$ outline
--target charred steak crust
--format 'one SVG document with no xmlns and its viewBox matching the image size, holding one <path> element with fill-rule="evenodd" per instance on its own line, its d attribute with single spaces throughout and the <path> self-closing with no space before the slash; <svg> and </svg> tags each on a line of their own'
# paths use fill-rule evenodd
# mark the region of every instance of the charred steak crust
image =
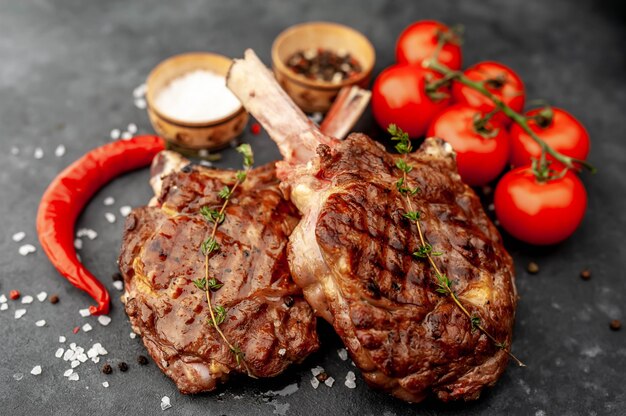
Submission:
<svg viewBox="0 0 626 416">
<path fill-rule="evenodd" d="M 222 203 L 217 194 L 222 187 L 234 184 L 234 172 L 215 170 L 195 166 L 172 172 L 164 178 L 156 206 L 136 208 L 126 220 L 119 265 L 126 285 L 123 301 L 134 330 L 142 336 L 145 345 L 159 367 L 174 380 L 182 393 L 191 393 L 212 390 L 232 372 L 247 372 L 207 322 L 209 315 L 205 294 L 194 286 L 193 281 L 204 276 L 204 258 L 199 248 L 210 229 L 198 210 L 203 206 L 218 207 Z M 225 285 L 213 295 L 213 302 L 228 308 L 227 318 L 220 327 L 230 341 L 242 349 L 250 374 L 259 377 L 269 377 L 279 374 L 291 363 L 301 361 L 318 347 L 315 317 L 289 273 L 286 254 L 287 239 L 299 219 L 297 209 L 280 194 L 274 164 L 253 169 L 246 181 L 233 197 L 217 235 L 221 248 L 219 253 L 210 259 L 210 273 Z"/>
<path fill-rule="evenodd" d="M 477 398 L 483 387 L 493 385 L 505 369 L 508 357 L 480 332 L 472 330 L 470 321 L 449 298 L 436 292 L 435 275 L 426 260 L 417 259 L 411 255 L 420 245 L 416 226 L 401 215 L 408 210 L 406 202 L 394 186 L 400 173 L 395 166 L 396 155 L 388 154 L 382 146 L 362 134 L 352 134 L 343 142 L 331 148 L 321 144 L 314 162 L 318 191 L 330 190 L 319 208 L 315 226 L 315 238 L 330 279 L 321 282 L 306 276 L 306 267 L 296 251 L 302 251 L 301 230 L 295 230 L 290 251 L 294 276 L 317 313 L 329 320 L 343 340 L 368 383 L 406 400 L 416 402 L 433 393 L 443 401 Z M 502 245 L 499 233 L 487 217 L 473 191 L 460 181 L 452 152 L 446 152 L 446 143 L 429 138 L 419 150 L 410 156 L 413 169 L 409 175 L 411 186 L 419 186 L 421 191 L 412 198 L 419 211 L 426 239 L 444 255 L 434 260 L 453 282 L 453 288 L 469 311 L 480 316 L 482 325 L 501 342 L 511 343 L 516 301 L 512 260 Z M 324 301 L 319 300 L 320 291 L 324 292 Z"/>
</svg>

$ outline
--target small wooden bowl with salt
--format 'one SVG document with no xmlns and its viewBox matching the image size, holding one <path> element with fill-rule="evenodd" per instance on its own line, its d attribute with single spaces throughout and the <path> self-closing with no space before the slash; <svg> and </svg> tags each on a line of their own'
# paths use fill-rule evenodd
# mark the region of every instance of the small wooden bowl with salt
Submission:
<svg viewBox="0 0 626 416">
<path fill-rule="evenodd" d="M 214 150 L 226 147 L 228 143 L 242 133 L 248 121 L 248 115 L 239 101 L 226 87 L 225 78 L 232 62 L 230 58 L 216 54 L 199 52 L 182 54 L 171 57 L 157 65 L 148 76 L 146 97 L 149 118 L 156 132 L 177 147 L 193 150 Z"/>
</svg>

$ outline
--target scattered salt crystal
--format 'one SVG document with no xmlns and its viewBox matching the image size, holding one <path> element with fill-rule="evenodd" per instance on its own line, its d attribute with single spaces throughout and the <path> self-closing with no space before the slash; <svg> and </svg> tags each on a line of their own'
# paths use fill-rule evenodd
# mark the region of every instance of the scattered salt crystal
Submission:
<svg viewBox="0 0 626 416">
<path fill-rule="evenodd" d="M 132 208 L 131 207 L 126 205 L 127 206 L 124 206 L 120 207 L 120 214 L 125 217 L 129 215 L 132 210 Z"/>
<path fill-rule="evenodd" d="M 66 149 L 64 145 L 62 144 L 60 145 L 58 145 L 55 150 L 55 156 L 60 157 L 61 157 L 66 153 Z"/>
<path fill-rule="evenodd" d="M 66 350 L 63 356 L 63 360 L 65 361 L 69 361 L 69 360 L 74 354 L 74 353 L 71 349 L 67 349 L 69 350 Z"/>
<path fill-rule="evenodd" d="M 26 313 L 26 309 L 19 309 L 15 311 L 15 319 L 19 319 Z"/>
<path fill-rule="evenodd" d="M 126 131 L 121 134 L 121 139 L 124 140 L 130 140 L 133 136 L 133 134 L 129 132 Z"/>
<path fill-rule="evenodd" d="M 97 363 L 95 364 L 99 363 L 100 359 L 100 358 L 96 356 L 97 357 L 94 357 L 91 359 L 93 363 Z"/>
<path fill-rule="evenodd" d="M 83 241 L 79 238 L 76 238 L 74 241 L 74 245 L 75 249 L 79 250 L 82 249 L 83 245 Z"/>
<path fill-rule="evenodd" d="M 168 409 L 172 407 L 171 404 L 170 399 L 168 396 L 164 396 L 161 398 L 161 402 L 160 406 L 163 411 Z"/>
<path fill-rule="evenodd" d="M 279 349 L 278 353 L 280 356 L 284 356 L 286 353 L 286 349 L 284 348 L 280 348 L 282 349 Z"/>
<path fill-rule="evenodd" d="M 11 155 L 15 155 L 14 156 L 19 154 L 19 152 L 20 152 L 18 147 L 14 146 L 12 146 L 10 150 Z"/>
<path fill-rule="evenodd" d="M 105 381 L 106 382 L 102 382 L 102 386 L 106 388 L 110 387 L 109 386 L 109 382 Z"/>
<path fill-rule="evenodd" d="M 96 231 L 91 229 L 83 228 L 82 228 L 77 231 L 76 236 L 80 238 L 81 237 L 86 237 L 90 239 L 90 240 L 94 240 L 98 235 Z"/>
<path fill-rule="evenodd" d="M 112 129 L 110 133 L 110 137 L 112 140 L 116 140 L 120 138 L 121 131 L 118 129 Z"/>
<path fill-rule="evenodd" d="M 71 362 L 71 368 L 73 369 L 79 366 L 82 363 L 78 360 L 74 360 L 72 361 Z"/>
<path fill-rule="evenodd" d="M 20 381 L 23 377 L 24 375 L 21 373 L 15 373 L 13 376 L 13 377 L 16 381 Z"/>
<path fill-rule="evenodd" d="M 25 244 L 25 245 L 20 246 L 18 250 L 20 255 L 25 256 L 36 251 L 36 249 L 33 245 L 29 244 Z"/>
<path fill-rule="evenodd" d="M 78 361 L 80 361 L 82 363 L 86 362 L 88 359 L 87 355 L 83 353 L 82 353 L 77 356 Z"/>
<path fill-rule="evenodd" d="M 494 211 L 495 209 L 495 205 L 492 203 L 488 205 L 488 210 L 490 211 Z"/>
<path fill-rule="evenodd" d="M 97 319 L 100 324 L 104 326 L 107 326 L 111 322 L 111 318 L 109 316 L 105 315 L 100 315 Z"/>
<path fill-rule="evenodd" d="M 125 130 L 132 134 L 134 134 L 136 133 L 138 129 L 136 124 L 134 123 L 130 123 L 129 125 L 128 123 L 127 130 Z"/>
<path fill-rule="evenodd" d="M 115 281 L 114 280 L 113 285 L 118 291 L 122 291 L 123 289 L 123 282 L 121 281 Z"/>
<path fill-rule="evenodd" d="M 38 327 L 42 327 L 46 325 L 46 321 L 42 319 L 43 320 L 39 320 L 35 322 L 35 325 Z"/>
<path fill-rule="evenodd" d="M 47 296 L 47 293 L 45 291 L 43 291 L 36 295 L 38 296 L 37 297 L 38 301 L 42 302 L 46 300 Z"/>
<path fill-rule="evenodd" d="M 147 85 L 148 84 L 144 83 L 136 87 L 133 91 L 133 97 L 135 98 L 139 98 L 144 97 L 147 91 Z"/>
<path fill-rule="evenodd" d="M 145 99 L 141 98 L 138 98 L 134 100 L 134 102 L 135 106 L 140 109 L 146 109 L 147 105 L 147 103 Z"/>
<path fill-rule="evenodd" d="M 318 388 L 320 382 L 319 381 L 317 378 L 318 377 L 312 377 L 310 381 L 313 388 L 316 389 Z"/>
<path fill-rule="evenodd" d="M 14 242 L 18 242 L 22 241 L 25 237 L 26 236 L 25 232 L 21 231 L 20 232 L 16 232 L 16 233 L 12 235 L 12 239 Z"/>
<path fill-rule="evenodd" d="M 1 296 L 0 294 L 0 303 L 6 303 L 7 301 L 6 295 L 2 294 Z"/>
<path fill-rule="evenodd" d="M 91 358 L 97 357 L 98 353 L 97 349 L 93 347 L 92 348 L 88 350 L 87 355 L 90 359 Z"/>
<path fill-rule="evenodd" d="M 106 220 L 110 223 L 115 223 L 116 219 L 115 215 L 109 212 L 108 212 L 104 214 Z"/>
<path fill-rule="evenodd" d="M 324 372 L 324 368 L 320 366 L 317 366 L 313 368 L 312 367 L 311 372 L 313 376 L 317 376 L 323 372 Z"/>
<path fill-rule="evenodd" d="M 89 308 L 79 309 L 79 313 L 82 317 L 86 317 L 90 315 L 91 314 Z"/>
<path fill-rule="evenodd" d="M 85 332 L 88 332 L 92 330 L 92 326 L 88 323 L 87 323 L 82 326 L 82 330 Z"/>
<path fill-rule="evenodd" d="M 33 155 L 35 159 L 42 159 L 44 155 L 43 149 L 39 147 L 37 147 L 36 149 L 35 147 L 34 153 Z"/>
<path fill-rule="evenodd" d="M 23 296 L 21 302 L 23 304 L 31 304 L 33 301 L 34 300 L 32 296 Z"/>
<path fill-rule="evenodd" d="M 7 303 L 3 303 L 1 304 L 0 305 L 0 310 L 3 311 L 8 309 L 8 305 Z"/>
<path fill-rule="evenodd" d="M 337 350 L 337 353 L 339 357 L 342 361 L 346 361 L 348 358 L 348 354 L 346 349 L 344 348 L 340 348 L 342 349 Z"/>
<path fill-rule="evenodd" d="M 64 353 L 64 349 L 62 348 L 58 348 L 55 354 L 56 359 L 57 358 L 61 358 L 62 357 Z"/>
<path fill-rule="evenodd" d="M 68 377 L 72 374 L 73 374 L 74 370 L 73 369 L 70 369 L 66 370 L 63 374 L 63 376 Z"/>
<path fill-rule="evenodd" d="M 108 353 L 108 351 L 102 347 L 99 343 L 93 345 L 95 346 L 93 347 L 97 348 L 98 354 L 101 355 L 107 355 Z"/>
<path fill-rule="evenodd" d="M 155 105 L 162 114 L 181 120 L 192 122 L 199 122 L 218 119 L 227 116 L 237 110 L 241 105 L 240 101 L 226 86 L 226 77 L 207 70 L 196 70 L 187 73 L 175 79 L 162 89 L 156 97 Z"/>
<path fill-rule="evenodd" d="M 115 203 L 115 199 L 113 197 L 109 196 L 110 197 L 106 197 L 103 201 L 103 204 L 106 206 L 110 206 L 114 204 Z"/>
<path fill-rule="evenodd" d="M 30 373 L 33 375 L 40 375 L 42 372 L 42 367 L 39 365 L 38 365 L 34 367 L 33 368 Z"/>
<path fill-rule="evenodd" d="M 335 379 L 332 377 L 328 377 L 324 382 L 328 387 L 332 387 L 334 383 Z"/>
<path fill-rule="evenodd" d="M 132 331 L 129 335 L 131 339 L 135 339 L 137 335 L 137 334 L 133 332 Z"/>
<path fill-rule="evenodd" d="M 214 166 L 212 162 L 203 159 L 198 162 L 201 166 L 208 167 L 212 167 Z"/>
<path fill-rule="evenodd" d="M 66 337 L 64 336 L 59 336 L 59 343 L 65 343 L 66 341 Z"/>
<path fill-rule="evenodd" d="M 354 373 L 355 372 L 349 371 L 346 376 L 345 383 L 344 383 L 346 387 L 352 389 L 356 388 L 356 382 L 355 384 L 356 377 Z"/>
<path fill-rule="evenodd" d="M 78 381 L 79 379 L 79 375 L 76 373 L 72 373 L 68 378 L 68 380 L 73 381 Z"/>
</svg>

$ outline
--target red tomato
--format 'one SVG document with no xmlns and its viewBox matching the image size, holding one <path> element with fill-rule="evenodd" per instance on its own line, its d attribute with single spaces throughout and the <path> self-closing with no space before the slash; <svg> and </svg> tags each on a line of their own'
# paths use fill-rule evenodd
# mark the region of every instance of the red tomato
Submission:
<svg viewBox="0 0 626 416">
<path fill-rule="evenodd" d="M 494 133 L 492 138 L 486 130 L 482 135 L 475 122 L 477 118 L 484 116 L 479 110 L 465 105 L 457 104 L 446 109 L 435 118 L 431 124 L 427 135 L 442 138 L 450 144 L 457 154 L 456 158 L 459 173 L 466 184 L 473 186 L 480 186 L 485 185 L 494 179 L 502 172 L 506 165 L 509 157 L 509 135 L 504 127 L 490 121 L 487 127 Z"/>
<path fill-rule="evenodd" d="M 372 91 L 372 109 L 375 119 L 382 128 L 387 129 L 388 125 L 394 123 L 412 137 L 419 137 L 424 135 L 430 123 L 434 117 L 449 105 L 450 98 L 434 100 L 429 97 L 426 92 L 427 78 L 436 79 L 442 77 L 418 66 L 410 65 L 393 65 L 382 72 L 375 81 Z"/>
<path fill-rule="evenodd" d="M 590 144 L 589 136 L 583 125 L 569 113 L 561 109 L 552 108 L 552 120 L 546 120 L 545 124 L 532 118 L 528 120 L 530 128 L 551 147 L 558 152 L 577 159 L 585 160 L 589 152 Z M 539 159 L 542 148 L 516 123 L 511 129 L 511 163 L 515 166 L 523 166 L 531 163 L 531 158 Z M 536 116 L 543 109 L 535 109 L 527 112 L 526 117 Z M 551 165 L 556 171 L 563 167 L 559 164 Z M 554 160 L 549 154 L 548 160 Z"/>
<path fill-rule="evenodd" d="M 525 90 L 523 82 L 517 74 L 511 69 L 500 63 L 490 61 L 486 61 L 477 64 L 465 70 L 464 75 L 474 81 L 481 81 L 485 83 L 485 87 L 493 94 L 507 105 L 517 112 L 523 111 L 525 99 Z M 454 82 L 452 90 L 452 95 L 455 102 L 465 104 L 480 109 L 482 112 L 487 113 L 495 109 L 495 104 L 488 98 L 479 92 L 458 82 Z M 511 121 L 507 116 L 500 112 L 494 116 L 494 121 L 500 122 L 508 126 Z"/>
<path fill-rule="evenodd" d="M 529 167 L 521 167 L 508 172 L 499 182 L 496 188 L 494 199 L 496 216 L 505 230 L 518 239 L 536 245 L 546 245 L 558 243 L 572 235 L 582 221 L 587 205 L 587 197 L 585 189 L 579 178 L 569 170 L 562 178 L 542 182 L 538 181 Z"/>
<path fill-rule="evenodd" d="M 404 30 L 399 37 L 396 44 L 396 57 L 397 63 L 404 64 L 408 63 L 421 65 L 424 60 L 432 57 L 437 47 L 439 37 L 440 33 L 452 35 L 450 28 L 439 22 L 431 20 L 424 20 L 413 23 Z M 459 44 L 451 42 L 446 42 L 442 48 L 438 57 L 439 62 L 454 70 L 460 70 L 462 63 L 462 54 Z"/>
</svg>

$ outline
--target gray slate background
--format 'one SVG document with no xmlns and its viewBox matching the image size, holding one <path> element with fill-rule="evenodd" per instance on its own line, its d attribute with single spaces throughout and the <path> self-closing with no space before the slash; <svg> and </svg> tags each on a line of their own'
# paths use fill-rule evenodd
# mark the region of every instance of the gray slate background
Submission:
<svg viewBox="0 0 626 416">
<path fill-rule="evenodd" d="M 626 153 L 624 19 L 616 1 L 517 0 L 513 1 L 358 1 L 216 1 L 208 2 L 0 0 L 0 214 L 3 226 L 0 241 L 0 294 L 15 288 L 33 296 L 41 290 L 61 295 L 58 306 L 35 301 L 21 320 L 14 320 L 15 303 L 0 313 L 0 415 L 160 414 L 160 397 L 170 395 L 173 406 L 167 414 L 204 415 L 324 414 L 351 415 L 626 415 L 626 330 L 611 332 L 607 325 L 611 318 L 625 319 L 626 261 L 625 228 Z M 590 195 L 588 216 L 574 237 L 555 248 L 535 249 L 507 239 L 507 245 L 516 260 L 520 296 L 514 350 L 529 366 L 525 370 L 510 366 L 498 384 L 475 403 L 443 405 L 433 402 L 410 406 L 368 389 L 357 377 L 358 389 L 349 391 L 343 384 L 345 374 L 354 368 L 337 358 L 338 338 L 322 324 L 323 349 L 301 365 L 272 380 L 236 380 L 216 393 L 183 397 L 153 364 L 139 368 L 134 357 L 144 351 L 139 339 L 129 339 L 130 328 L 109 276 L 113 274 L 123 223 L 107 224 L 103 214 L 125 205 L 142 206 L 150 196 L 146 170 L 124 176 L 102 190 L 88 206 L 78 225 L 97 229 L 99 238 L 85 243 L 82 253 L 85 264 L 102 278 L 114 297 L 111 326 L 101 327 L 93 317 L 81 318 L 77 312 L 91 301 L 58 276 L 40 250 L 27 257 L 19 256 L 11 235 L 19 230 L 28 233 L 25 242 L 36 243 L 34 219 L 40 195 L 57 172 L 88 150 L 109 140 L 109 130 L 137 122 L 141 132 L 151 132 L 145 112 L 134 107 L 131 92 L 161 59 L 185 51 L 208 50 L 239 57 L 246 46 L 254 48 L 267 63 L 272 39 L 284 28 L 296 22 L 320 19 L 337 21 L 358 28 L 370 38 L 378 50 L 377 72 L 392 63 L 394 39 L 408 23 L 425 17 L 466 25 L 465 64 L 493 58 L 513 67 L 526 82 L 529 97 L 543 98 L 574 113 L 588 128 L 593 139 L 591 161 L 601 169 L 596 176 L 582 175 Z M 128 361 L 131 370 L 106 376 L 99 372 L 99 366 L 89 362 L 79 367 L 80 382 L 68 382 L 62 375 L 68 364 L 54 357 L 59 334 L 85 347 L 101 341 L 111 362 Z M 279 158 L 275 146 L 265 137 L 248 135 L 243 139 L 252 141 L 259 163 Z M 337 381 L 333 388 L 311 389 L 309 368 L 321 364 Z M 278 390 L 295 382 L 300 389 L 292 395 L 272 397 L 261 393 Z M 527 275 L 524 265 L 531 259 L 540 263 L 539 275 Z M 90 321 L 94 331 L 72 335 L 72 328 Z M 377 135 L 368 114 L 358 128 Z M 586 266 L 593 271 L 592 281 L 584 282 L 577 275 Z M 52 154 L 58 143 L 67 146 L 67 154 L 59 159 Z M 222 166 L 234 166 L 237 159 L 227 150 Z M 33 159 L 34 147 L 44 148 L 43 160 Z M 38 363 L 44 367 L 40 377 L 28 374 Z M 106 195 L 117 199 L 113 208 L 102 205 Z M 45 317 L 48 326 L 37 329 L 34 322 Z M 19 155 L 9 155 L 11 145 L 19 148 Z M 19 382 L 14 379 L 16 372 L 25 374 Z M 105 379 L 111 383 L 107 390 L 100 385 Z"/>
</svg>

